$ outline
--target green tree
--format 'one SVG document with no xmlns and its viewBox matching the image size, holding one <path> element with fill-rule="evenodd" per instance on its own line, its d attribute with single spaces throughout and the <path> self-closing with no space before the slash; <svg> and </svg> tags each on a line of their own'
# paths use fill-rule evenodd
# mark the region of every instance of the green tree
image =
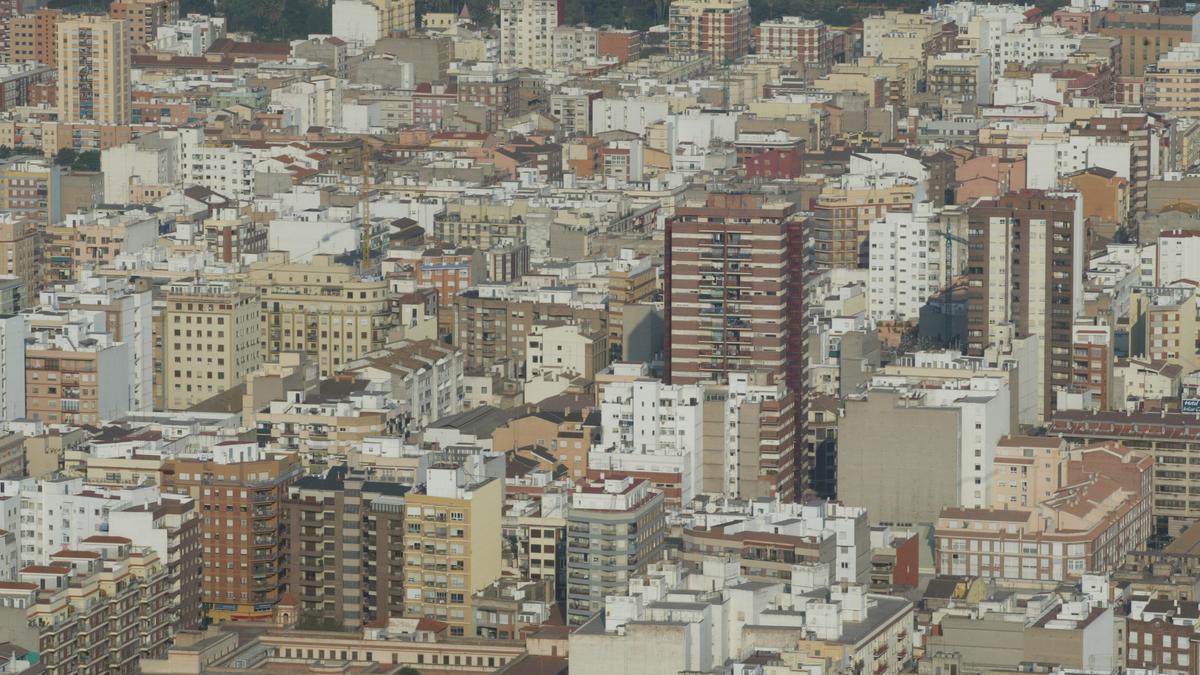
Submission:
<svg viewBox="0 0 1200 675">
<path fill-rule="evenodd" d="M 91 172 L 100 171 L 101 167 L 101 153 L 97 150 L 89 150 L 78 154 L 71 166 L 72 170 L 79 171 L 87 171 Z"/>
<path fill-rule="evenodd" d="M 70 167 L 79 159 L 79 153 L 70 148 L 62 148 L 56 154 L 54 158 L 55 164 L 65 167 Z"/>
</svg>

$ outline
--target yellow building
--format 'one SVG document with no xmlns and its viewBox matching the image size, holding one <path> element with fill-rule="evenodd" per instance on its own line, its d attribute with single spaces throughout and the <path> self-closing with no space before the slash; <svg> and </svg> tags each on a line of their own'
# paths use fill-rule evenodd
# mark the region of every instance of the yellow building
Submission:
<svg viewBox="0 0 1200 675">
<path fill-rule="evenodd" d="M 882 218 L 889 212 L 910 212 L 918 186 L 916 180 L 901 178 L 856 176 L 840 185 L 826 185 L 820 193 L 814 206 L 813 236 L 815 240 L 814 261 L 819 269 L 843 268 L 850 269 L 867 267 L 868 252 L 865 247 L 872 222 Z"/>
<path fill-rule="evenodd" d="M 128 21 L 95 15 L 80 15 L 62 20 L 57 27 L 58 81 L 58 109 L 60 121 L 93 121 L 105 124 L 131 124 L 131 49 L 130 26 Z"/>
<path fill-rule="evenodd" d="M 1200 112 L 1194 103 L 1200 95 L 1200 43 L 1184 42 L 1158 59 L 1157 63 L 1148 65 L 1145 72 L 1144 104 L 1147 110 L 1166 113 L 1176 117 L 1200 117 Z"/>
<path fill-rule="evenodd" d="M 904 62 L 882 61 L 875 57 L 861 57 L 854 63 L 837 64 L 829 74 L 813 82 L 813 87 L 822 91 L 831 92 L 851 91 L 861 93 L 867 96 L 871 106 L 881 106 L 887 104 L 905 106 L 911 101 L 917 86 L 917 65 Z"/>
<path fill-rule="evenodd" d="M 609 341 L 610 349 L 619 348 L 624 339 L 624 326 L 623 319 L 625 306 L 651 300 L 658 289 L 658 279 L 656 270 L 649 258 L 633 258 L 632 251 L 622 251 L 619 265 L 609 271 Z"/>
<path fill-rule="evenodd" d="M 30 219 L 48 226 L 60 222 L 62 218 L 60 197 L 60 169 L 46 158 L 24 156 L 11 158 L 0 163 L 0 212 L 11 214 L 14 219 Z M 0 145 L 4 144 L 0 137 Z"/>
<path fill-rule="evenodd" d="M 261 363 L 259 298 L 254 291 L 232 282 L 196 280 L 176 282 L 166 287 L 164 294 L 165 305 L 161 332 L 158 338 L 162 345 L 165 407 L 169 410 L 185 409 L 240 384 L 245 376 L 255 370 Z"/>
<path fill-rule="evenodd" d="M 36 298 L 40 283 L 39 254 L 40 238 L 37 224 L 33 219 L 15 218 L 0 213 L 0 275 L 9 275 L 18 277 L 25 285 L 25 297 Z"/>
<path fill-rule="evenodd" d="M 439 465 L 428 469 L 426 484 L 406 494 L 405 541 L 407 552 L 405 562 L 405 617 L 431 618 L 449 623 L 451 636 L 474 636 L 474 613 L 472 595 L 497 580 L 502 572 L 501 547 L 501 520 L 503 501 L 503 480 L 488 477 L 480 482 L 472 482 L 461 466 Z"/>
<path fill-rule="evenodd" d="M 266 320 L 260 323 L 260 346 L 264 361 L 275 361 L 282 352 L 302 352 L 318 365 L 320 377 L 328 377 L 337 372 L 343 364 L 383 347 L 386 342 L 388 328 L 393 324 L 388 297 L 387 280 L 361 280 L 352 266 L 335 263 L 332 255 L 314 255 L 308 263 L 289 263 L 285 253 L 272 252 L 264 261 L 251 265 L 245 283 L 258 292 Z"/>
</svg>

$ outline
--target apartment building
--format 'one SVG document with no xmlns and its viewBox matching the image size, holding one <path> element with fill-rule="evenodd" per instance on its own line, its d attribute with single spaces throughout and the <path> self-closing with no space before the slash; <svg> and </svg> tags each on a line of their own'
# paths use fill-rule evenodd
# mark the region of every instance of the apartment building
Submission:
<svg viewBox="0 0 1200 675">
<path fill-rule="evenodd" d="M 665 500 L 677 504 L 687 504 L 703 490 L 702 461 L 704 390 L 703 385 L 667 385 L 649 377 L 627 382 L 616 381 L 605 384 L 600 404 L 602 421 L 602 444 L 589 453 L 587 466 L 589 479 L 598 479 L 600 475 L 613 478 L 638 478 L 650 480 L 654 487 L 663 492 Z"/>
<path fill-rule="evenodd" d="M 1146 67 L 1143 97 L 1143 104 L 1147 110 L 1184 118 L 1199 116 L 1192 103 L 1200 93 L 1200 43 L 1188 41 L 1178 44 L 1171 50 Z"/>
<path fill-rule="evenodd" d="M 1200 515 L 1200 501 L 1188 499 L 1192 490 L 1200 489 L 1200 476 L 1194 476 L 1186 469 L 1193 454 L 1200 451 L 1200 427 L 1193 414 L 1175 413 L 1148 413 L 1105 411 L 1062 410 L 1056 412 L 1047 423 L 1047 434 L 1060 436 L 1073 444 L 1085 445 L 1112 441 L 1156 458 L 1154 478 L 1153 514 L 1155 518 L 1154 535 L 1176 536 Z"/>
<path fill-rule="evenodd" d="M 534 216 L 526 200 L 515 200 L 511 203 L 472 198 L 467 198 L 460 201 L 447 203 L 445 211 L 435 217 L 433 232 L 434 238 L 461 247 L 472 247 L 484 251 L 526 241 L 526 227 Z"/>
<path fill-rule="evenodd" d="M 1195 336 L 1200 328 L 1196 315 L 1197 307 L 1195 294 L 1160 293 L 1147 298 L 1149 302 L 1138 302 L 1143 311 L 1133 314 L 1142 318 L 1145 334 L 1142 342 L 1144 355 L 1152 361 L 1161 361 L 1180 366 L 1186 374 L 1200 369 L 1200 353 L 1197 349 Z"/>
<path fill-rule="evenodd" d="M 61 19 L 57 24 L 58 80 L 60 91 L 56 101 L 60 120 L 69 122 L 92 121 L 104 124 L 129 125 L 132 119 L 130 74 L 132 49 L 130 23 L 125 20 L 96 15 L 79 15 Z"/>
<path fill-rule="evenodd" d="M 76 549 L 62 551 L 47 565 L 28 566 L 19 571 L 16 579 L 0 582 L 0 640 L 33 647 L 38 655 L 38 666 L 49 675 L 63 675 L 136 672 L 141 658 L 164 658 L 178 627 L 169 611 L 167 571 L 155 553 L 132 545 L 127 538 L 99 536 L 82 541 Z"/>
<path fill-rule="evenodd" d="M 154 244 L 158 235 L 159 225 L 158 218 L 143 210 L 107 209 L 103 210 L 67 214 L 64 221 L 45 228 L 43 236 L 46 251 L 43 255 L 43 273 L 46 284 L 69 283 L 82 279 L 89 269 L 111 265 L 118 255 L 136 253 Z"/>
<path fill-rule="evenodd" d="M 500 62 L 505 65 L 544 71 L 552 70 L 554 63 L 553 37 L 556 28 L 562 24 L 565 18 L 565 5 L 559 0 L 506 0 L 500 4 Z"/>
<path fill-rule="evenodd" d="M 526 364 L 527 335 L 533 332 L 534 323 L 557 321 L 572 324 L 579 324 L 591 330 L 607 330 L 607 315 L 600 309 L 578 308 L 563 304 L 507 300 L 503 298 L 481 296 L 477 290 L 471 290 L 454 297 L 445 332 L 450 334 L 453 344 L 463 351 L 466 368 L 488 367 L 505 361 L 522 370 Z M 515 374 L 523 377 L 524 372 Z"/>
<path fill-rule="evenodd" d="M 405 495 L 405 617 L 434 619 L 448 623 L 451 637 L 475 635 L 473 595 L 498 579 L 501 573 L 501 521 L 503 498 L 502 480 L 485 477 L 481 482 L 468 477 L 463 466 L 440 464 L 427 470 L 425 485 L 417 487 Z"/>
<path fill-rule="evenodd" d="M 1200 604 L 1194 601 L 1156 597 L 1145 594 L 1138 594 L 1133 596 L 1128 617 L 1126 618 L 1125 647 L 1127 669 L 1132 672 L 1169 672 L 1194 675 L 1198 672 L 1200 655 L 1198 648 L 1199 635 L 1195 618 L 1200 612 Z"/>
<path fill-rule="evenodd" d="M 1127 77 L 1142 77 L 1147 71 L 1147 67 L 1155 65 L 1161 58 L 1183 43 L 1200 41 L 1200 24 L 1195 13 L 1185 9 L 1161 7 L 1159 2 L 1115 2 L 1101 14 L 1097 31 L 1101 36 L 1114 37 L 1120 40 L 1120 75 Z"/>
<path fill-rule="evenodd" d="M 362 474 L 352 473 L 344 478 L 307 476 L 291 484 L 283 506 L 287 535 L 287 583 L 290 593 L 296 597 L 302 627 L 315 627 L 321 619 L 330 619 L 349 630 L 355 630 L 378 619 L 403 616 L 404 598 L 404 496 L 409 488 L 401 484 L 367 481 Z"/>
<path fill-rule="evenodd" d="M 989 55 L 985 53 L 949 52 L 929 57 L 925 62 L 927 74 L 927 85 L 930 92 L 940 97 L 944 105 L 955 105 L 965 113 L 975 109 L 976 105 L 990 105 L 993 99 L 992 71 Z"/>
<path fill-rule="evenodd" d="M 40 253 L 41 237 L 37 222 L 30 219 L 23 219 L 11 214 L 4 214 L 0 219 L 0 275 L 10 275 L 19 278 L 24 284 L 27 298 L 34 298 L 41 286 Z"/>
<path fill-rule="evenodd" d="M 1084 572 L 1105 573 L 1122 563 L 1126 553 L 1142 547 L 1151 533 L 1152 458 L 1115 442 L 1058 453 L 1054 447 L 1043 453 L 1031 452 L 1031 465 L 1055 486 L 1049 497 L 1035 502 L 1040 490 L 1031 494 L 1029 508 L 1018 508 L 1007 502 L 1000 508 L 977 509 L 943 508 L 935 529 L 935 560 L 939 573 L 1018 580 L 1055 581 L 1078 579 Z M 996 473 L 996 481 L 1013 482 L 1011 474 Z M 1037 462 L 1051 466 L 1038 467 Z"/>
<path fill-rule="evenodd" d="M 1160 231 L 1157 239 L 1155 252 L 1156 274 L 1154 281 L 1156 285 L 1165 286 L 1182 280 L 1200 278 L 1200 263 L 1196 262 L 1200 255 L 1200 230 L 1173 228 Z"/>
<path fill-rule="evenodd" d="M 938 236 L 936 215 L 932 203 L 921 202 L 914 205 L 911 212 L 889 211 L 881 219 L 873 221 L 869 227 L 869 253 L 868 315 L 876 322 L 919 320 L 922 308 L 931 296 L 941 288 L 937 274 L 941 268 L 933 258 L 931 240 Z"/>
<path fill-rule="evenodd" d="M 162 492 L 188 495 L 200 505 L 200 526 L 204 565 L 201 587 L 204 611 L 210 621 L 269 620 L 286 587 L 286 555 L 282 506 L 288 494 L 288 488 L 301 474 L 299 459 L 293 454 L 260 449 L 252 442 L 227 441 L 214 446 L 208 453 L 178 456 L 163 462 Z"/>
<path fill-rule="evenodd" d="M 16 220 L 28 220 L 48 226 L 56 225 L 61 222 L 63 215 L 61 208 L 61 169 L 48 159 L 19 156 L 0 161 L 0 208 Z"/>
<path fill-rule="evenodd" d="M 436 290 L 438 297 L 438 305 L 442 307 L 449 306 L 455 295 L 486 280 L 485 256 L 480 252 L 473 249 L 446 249 L 432 248 L 412 252 L 412 277 L 419 288 L 431 287 Z M 407 259 L 410 252 L 400 254 Z M 389 257 L 395 256 L 397 252 L 393 250 Z"/>
<path fill-rule="evenodd" d="M 666 528 L 662 493 L 652 490 L 648 480 L 627 478 L 579 483 L 572 494 L 567 520 L 567 620 L 569 625 L 580 626 L 605 607 L 605 597 L 625 593 L 631 578 L 645 571 L 648 565 L 656 559 L 663 544 Z"/>
<path fill-rule="evenodd" d="M 792 418 L 779 421 L 793 444 L 800 443 L 805 420 L 806 332 L 802 321 L 804 250 L 801 234 L 801 217 L 794 203 L 765 196 L 710 193 L 703 202 L 690 202 L 676 207 L 674 218 L 667 224 L 664 288 L 666 314 L 665 370 L 669 384 L 698 384 L 727 387 L 735 376 L 760 387 L 782 385 L 777 392 L 761 398 L 776 416 L 785 409 Z M 754 489 L 757 494 L 778 493 L 788 499 L 805 491 L 812 464 L 799 446 L 783 447 L 782 436 L 774 436 L 779 442 L 777 463 L 755 467 L 752 471 L 724 472 L 722 493 L 739 482 L 736 476 L 760 475 L 767 483 Z M 756 419 L 750 429 L 765 420 Z"/>
<path fill-rule="evenodd" d="M 243 285 L 257 292 L 264 321 L 260 322 L 260 349 L 263 361 L 274 361 L 282 351 L 302 351 L 317 363 L 322 377 L 332 376 L 346 363 L 383 347 L 392 322 L 388 300 L 387 281 L 382 279 L 361 279 L 350 265 L 335 263 L 333 255 L 315 254 L 306 263 L 288 262 L 285 254 L 273 253 L 261 262 L 251 265 Z"/>
<path fill-rule="evenodd" d="M 57 27 L 59 22 L 63 20 L 63 10 L 43 7 L 33 12 L 13 16 L 10 20 L 10 36 L 8 42 L 8 60 L 15 63 L 26 62 L 35 62 L 44 64 L 57 69 L 58 43 Z"/>
<path fill-rule="evenodd" d="M 650 257 L 636 257 L 631 249 L 621 249 L 614 268 L 608 272 L 608 314 L 609 346 L 611 358 L 615 359 L 620 358 L 625 336 L 625 306 L 651 301 L 658 290 L 658 271 L 653 265 Z"/>
<path fill-rule="evenodd" d="M 1094 317 L 1090 318 L 1077 318 L 1072 327 L 1073 336 L 1071 388 L 1075 391 L 1086 392 L 1091 401 L 1087 408 L 1094 410 L 1113 409 L 1117 404 L 1113 365 L 1115 358 L 1115 338 L 1113 328 L 1105 319 Z"/>
<path fill-rule="evenodd" d="M 519 578 L 553 583 L 554 595 L 558 602 L 565 602 L 566 592 L 566 514 L 570 496 L 562 492 L 546 491 L 539 497 L 532 495 L 528 498 L 516 498 L 509 496 L 506 500 L 503 522 L 505 540 L 510 543 L 505 550 L 505 571 Z"/>
<path fill-rule="evenodd" d="M 493 584 L 474 594 L 476 637 L 491 640 L 509 641 L 526 639 L 549 621 L 555 604 L 554 585 L 551 580 L 530 581 L 503 577 Z"/>
<path fill-rule="evenodd" d="M 129 348 L 128 378 L 131 388 L 131 412 L 150 411 L 153 407 L 152 395 L 153 377 L 153 339 L 152 290 L 146 281 L 92 276 L 89 271 L 83 271 L 75 283 L 57 286 L 54 290 L 45 292 L 41 297 L 42 305 L 62 311 L 103 312 L 105 331 L 113 340 L 127 344 Z"/>
<path fill-rule="evenodd" d="M 599 330 L 588 330 L 576 323 L 533 323 L 530 333 L 526 334 L 525 365 L 525 401 L 532 404 L 564 391 L 570 383 L 578 379 L 591 382 L 608 364 L 609 351 L 606 332 Z"/>
<path fill-rule="evenodd" d="M 912 213 L 920 188 L 917 177 L 887 172 L 879 174 L 850 173 L 825 186 L 813 204 L 812 236 L 815 241 L 813 254 L 814 264 L 818 270 L 867 268 L 870 264 L 868 241 L 872 224 L 890 213 Z"/>
<path fill-rule="evenodd" d="M 1041 345 L 1037 398 L 1043 418 L 1055 405 L 1054 390 L 1070 387 L 1073 319 L 1083 307 L 1081 270 L 1084 264 L 1084 238 L 1081 201 L 1075 196 L 1030 190 L 979 201 L 968 210 L 968 355 L 981 356 L 987 349 L 1002 348 L 1013 340 L 1036 335 Z"/>
<path fill-rule="evenodd" d="M 132 51 L 142 51 L 148 48 L 150 42 L 157 38 L 157 28 L 175 23 L 179 18 L 179 0 L 116 0 L 109 5 L 109 16 L 115 20 L 123 20 L 129 23 L 129 39 Z"/>
<path fill-rule="evenodd" d="M 55 551 L 77 547 L 80 541 L 107 528 L 108 514 L 112 511 L 156 499 L 157 490 L 153 486 L 120 490 L 113 490 L 87 485 L 80 478 L 58 477 L 45 480 L 0 481 L 0 491 L 11 510 L 0 514 L 2 528 L 17 533 L 21 566 L 46 565 Z"/>
<path fill-rule="evenodd" d="M 591 449 L 600 442 L 600 414 L 596 409 L 580 409 L 548 410 L 535 409 L 528 414 L 518 414 L 491 433 L 492 449 L 498 452 L 512 452 L 531 451 L 544 454 L 552 463 L 548 468 L 553 468 L 555 464 L 562 466 L 571 480 L 581 480 L 587 475 Z"/>
<path fill-rule="evenodd" d="M 781 58 L 794 61 L 821 74 L 826 72 L 833 66 L 833 40 L 826 25 L 821 21 L 792 16 L 784 16 L 777 19 L 765 21 L 757 25 L 754 30 L 754 44 L 756 53 L 774 58 Z"/>
<path fill-rule="evenodd" d="M 25 347 L 25 416 L 48 423 L 95 424 L 119 418 L 133 409 L 133 388 L 130 370 L 132 351 L 130 343 L 116 341 L 106 330 L 103 314 L 80 311 L 29 310 L 23 315 L 28 324 L 29 332 Z"/>
<path fill-rule="evenodd" d="M 701 55 L 716 64 L 728 64 L 749 53 L 752 42 L 752 26 L 750 6 L 748 0 L 675 0 L 671 3 L 668 15 L 668 45 L 672 55 Z"/>
<path fill-rule="evenodd" d="M 398 405 L 397 416 L 404 428 L 422 429 L 435 421 L 462 411 L 466 400 L 466 376 L 464 372 L 462 352 L 433 340 L 391 342 L 386 349 L 367 354 L 364 358 L 346 363 L 343 374 L 371 382 L 374 390 L 388 392 Z"/>
<path fill-rule="evenodd" d="M 259 295 L 251 288 L 232 282 L 197 279 L 172 283 L 163 290 L 164 311 L 161 333 L 158 337 L 162 344 L 164 400 L 167 410 L 183 410 L 240 384 L 247 375 L 254 371 L 262 361 L 261 335 L 262 313 Z"/>
<path fill-rule="evenodd" d="M 298 453 L 306 466 L 315 467 L 333 463 L 346 456 L 366 438 L 392 433 L 397 430 L 395 408 L 388 400 L 385 392 L 372 390 L 372 384 L 366 380 L 328 379 L 320 382 L 313 390 L 288 390 L 285 395 L 270 401 L 267 405 L 253 412 L 251 416 L 259 438 L 268 440 L 277 447 Z"/>
<path fill-rule="evenodd" d="M 916 373 L 903 378 L 884 374 L 873 379 L 865 389 L 846 398 L 838 420 L 837 495 L 847 503 L 865 507 L 876 524 L 909 524 L 934 522 L 943 506 L 950 504 L 982 508 L 991 503 L 990 490 L 994 452 L 997 442 L 1014 429 L 1013 392 L 1007 379 L 989 374 L 960 374 L 942 381 Z"/>
<path fill-rule="evenodd" d="M 1027 509 L 1049 500 L 1063 483 L 1062 472 L 1068 460 L 1069 444 L 1061 438 L 1028 436 L 1006 436 L 996 446 L 991 483 L 991 498 L 989 507 L 994 509 L 1021 508 Z"/>
<path fill-rule="evenodd" d="M 874 57 L 884 57 L 885 37 L 892 35 L 908 35 L 931 36 L 941 34 L 943 26 L 942 21 L 932 16 L 920 13 L 910 13 L 899 10 L 889 10 L 863 18 L 863 55 Z"/>
<path fill-rule="evenodd" d="M 198 501 L 188 496 L 165 494 L 155 501 L 127 506 L 108 512 L 108 536 L 113 537 L 125 537 L 135 546 L 145 547 L 154 552 L 166 569 L 169 581 L 168 593 L 169 603 L 172 608 L 172 620 L 180 630 L 195 630 L 202 627 L 205 615 L 201 593 L 203 576 L 201 526 L 201 512 Z"/>
<path fill-rule="evenodd" d="M 23 317 L 10 314 L 0 314 L 0 417 L 6 420 L 16 420 L 26 417 L 26 348 L 27 326 Z"/>
<path fill-rule="evenodd" d="M 833 539 L 757 531 L 734 526 L 716 525 L 710 527 L 684 528 L 681 561 L 698 568 L 708 556 L 725 554 L 740 562 L 747 580 L 764 583 L 791 583 L 794 569 L 798 566 L 822 563 L 832 567 L 836 548 Z"/>
</svg>

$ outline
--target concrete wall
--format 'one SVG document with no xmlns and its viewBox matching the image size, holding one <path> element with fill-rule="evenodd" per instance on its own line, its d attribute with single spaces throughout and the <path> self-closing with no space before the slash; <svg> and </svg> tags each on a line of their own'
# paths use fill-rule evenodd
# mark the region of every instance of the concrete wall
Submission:
<svg viewBox="0 0 1200 675">
<path fill-rule="evenodd" d="M 902 406 L 897 394 L 884 391 L 873 391 L 868 399 L 847 399 L 844 414 L 838 422 L 838 498 L 847 505 L 867 507 L 871 523 L 926 523 L 935 521 L 941 508 L 958 503 L 959 410 Z"/>
<path fill-rule="evenodd" d="M 1025 642 L 1024 625 L 1022 621 L 976 620 L 947 616 L 941 623 L 943 635 L 930 637 L 927 652 L 931 653 L 944 652 L 961 654 L 963 666 L 961 673 L 967 675 L 994 669 L 1015 669 L 1025 658 Z"/>
</svg>

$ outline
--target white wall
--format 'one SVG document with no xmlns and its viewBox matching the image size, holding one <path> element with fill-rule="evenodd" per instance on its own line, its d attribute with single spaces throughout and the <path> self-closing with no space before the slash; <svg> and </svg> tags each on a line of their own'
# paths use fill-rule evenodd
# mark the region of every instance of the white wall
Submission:
<svg viewBox="0 0 1200 675">
<path fill-rule="evenodd" d="M 24 319 L 18 315 L 0 315 L 0 421 L 10 421 L 25 417 L 26 411 L 25 380 L 26 376 L 25 361 L 25 349 L 26 325 Z"/>
<path fill-rule="evenodd" d="M 379 10 L 371 4 L 357 0 L 336 0 L 333 5 L 332 14 L 332 35 L 351 43 L 360 43 L 365 47 L 373 46 L 381 37 L 380 32 L 380 25 Z"/>
</svg>

